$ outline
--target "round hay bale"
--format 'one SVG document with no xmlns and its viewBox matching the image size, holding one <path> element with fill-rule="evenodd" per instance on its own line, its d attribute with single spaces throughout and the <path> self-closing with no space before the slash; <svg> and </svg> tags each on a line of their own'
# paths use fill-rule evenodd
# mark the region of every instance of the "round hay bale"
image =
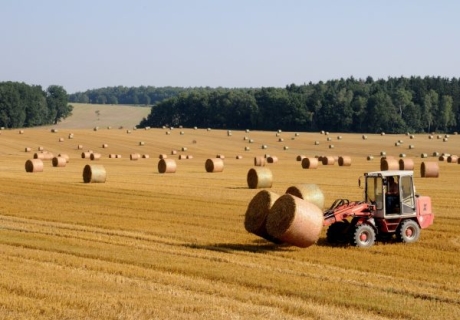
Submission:
<svg viewBox="0 0 460 320">
<path fill-rule="evenodd" d="M 265 166 L 266 162 L 266 159 L 264 157 L 260 156 L 256 156 L 255 158 L 254 156 L 254 166 Z"/>
<path fill-rule="evenodd" d="M 31 148 L 29 147 L 25 147 L 25 152 L 31 152 Z"/>
<path fill-rule="evenodd" d="M 428 178 L 430 177 L 435 178 L 439 177 L 439 166 L 437 162 L 422 162 L 421 165 L 421 177 Z"/>
<path fill-rule="evenodd" d="M 248 129 L 246 129 L 245 132 L 248 133 L 251 131 Z"/>
<path fill-rule="evenodd" d="M 175 173 L 176 171 L 177 166 L 175 160 L 173 159 L 160 159 L 158 163 L 158 172 L 162 174 L 165 173 Z"/>
<path fill-rule="evenodd" d="M 399 163 L 397 159 L 392 158 L 381 159 L 380 167 L 381 171 L 399 170 Z"/>
<path fill-rule="evenodd" d="M 248 172 L 247 177 L 247 183 L 249 188 L 252 189 L 267 188 L 271 188 L 273 181 L 273 177 L 272 173 L 270 169 L 265 167 L 259 167 L 255 168 L 251 168 Z"/>
<path fill-rule="evenodd" d="M 402 153 L 400 153 L 399 156 L 401 158 L 405 158 L 406 156 L 406 154 Z"/>
<path fill-rule="evenodd" d="M 77 144 L 77 149 L 79 150 L 83 149 L 83 145 L 79 144 L 78 146 Z"/>
<path fill-rule="evenodd" d="M 94 127 L 93 129 L 94 131 L 98 131 L 99 129 L 99 127 Z"/>
<path fill-rule="evenodd" d="M 399 162 L 399 170 L 411 170 L 411 172 L 414 168 L 414 161 L 412 159 L 406 158 L 404 159 L 400 159 Z"/>
<path fill-rule="evenodd" d="M 109 154 L 108 157 L 111 158 L 116 158 L 116 154 Z"/>
<path fill-rule="evenodd" d="M 341 166 L 351 166 L 351 157 L 349 156 L 340 156 L 338 159 L 338 165 Z"/>
<path fill-rule="evenodd" d="M 182 147 L 181 150 L 183 151 L 187 151 L 187 147 Z"/>
<path fill-rule="evenodd" d="M 250 151 L 250 147 L 245 147 L 244 151 L 245 150 L 246 151 Z"/>
<path fill-rule="evenodd" d="M 19 134 L 24 134 L 24 130 L 19 130 Z"/>
<path fill-rule="evenodd" d="M 40 146 L 36 149 L 39 151 L 44 151 L 44 147 L 42 146 Z"/>
<path fill-rule="evenodd" d="M 329 147 L 329 149 L 333 149 L 334 147 L 334 145 L 330 144 Z"/>
<path fill-rule="evenodd" d="M 337 136 L 337 140 L 342 140 L 342 136 Z"/>
<path fill-rule="evenodd" d="M 26 172 L 32 173 L 37 172 L 43 172 L 43 161 L 40 159 L 28 159 L 25 164 L 25 168 Z"/>
<path fill-rule="evenodd" d="M 450 155 L 449 157 L 448 155 L 447 162 L 450 163 L 457 163 L 459 158 L 458 157 L 457 155 Z"/>
<path fill-rule="evenodd" d="M 207 128 L 207 131 L 211 131 L 211 128 Z"/>
<path fill-rule="evenodd" d="M 171 153 L 171 155 L 176 155 L 177 153 L 177 151 L 176 150 L 172 150 Z"/>
<path fill-rule="evenodd" d="M 116 157 L 117 159 L 122 158 L 122 155 L 121 154 L 117 154 Z"/>
<path fill-rule="evenodd" d="M 448 142 L 448 138 L 443 138 L 443 142 Z"/>
<path fill-rule="evenodd" d="M 58 157 L 61 157 L 65 159 L 66 161 L 66 163 L 68 163 L 70 159 L 70 157 L 66 154 L 60 153 L 59 152 Z"/>
<path fill-rule="evenodd" d="M 74 138 L 74 134 L 73 133 L 69 133 L 68 138 L 69 139 L 73 139 Z"/>
<path fill-rule="evenodd" d="M 142 157 L 144 159 L 149 159 L 150 158 L 149 154 L 143 154 Z"/>
<path fill-rule="evenodd" d="M 87 151 L 86 152 L 82 152 L 81 154 L 81 158 L 85 159 L 89 159 L 91 155 L 91 152 Z"/>
<path fill-rule="evenodd" d="M 446 133 L 444 137 L 446 138 L 448 138 L 451 137 L 447 134 Z"/>
<path fill-rule="evenodd" d="M 206 160 L 205 165 L 206 172 L 222 172 L 224 168 L 224 161 L 220 158 L 211 158 Z"/>
<path fill-rule="evenodd" d="M 285 146 L 284 145 L 283 150 L 288 150 L 289 148 L 289 146 Z"/>
<path fill-rule="evenodd" d="M 184 135 L 186 133 L 184 131 L 180 131 L 180 135 Z"/>
<path fill-rule="evenodd" d="M 304 200 L 312 203 L 318 207 L 319 209 L 323 210 L 325 201 L 324 195 L 321 189 L 315 184 L 301 184 L 292 186 L 287 189 L 285 193 L 295 196 Z"/>
<path fill-rule="evenodd" d="M 170 131 L 166 131 L 165 133 L 166 135 L 170 135 L 172 133 Z"/>
<path fill-rule="evenodd" d="M 440 155 L 439 152 L 433 152 L 432 156 L 434 157 L 438 157 Z"/>
<path fill-rule="evenodd" d="M 193 155 L 186 155 L 186 159 L 193 159 Z"/>
<path fill-rule="evenodd" d="M 138 153 L 134 153 L 130 154 L 130 160 L 136 161 L 137 160 L 140 158 L 140 154 Z"/>
<path fill-rule="evenodd" d="M 381 136 L 384 136 L 385 134 L 385 132 L 381 132 Z"/>
<path fill-rule="evenodd" d="M 167 157 L 167 155 L 165 154 L 160 154 L 159 157 L 159 159 L 166 159 Z"/>
<path fill-rule="evenodd" d="M 64 142 L 64 138 L 61 137 L 57 140 L 60 142 Z"/>
<path fill-rule="evenodd" d="M 243 140 L 246 140 L 244 141 L 249 140 L 249 137 L 245 136 L 244 136 Z"/>
<path fill-rule="evenodd" d="M 302 159 L 301 165 L 303 169 L 317 169 L 319 161 L 318 158 L 308 158 L 306 157 Z"/>
<path fill-rule="evenodd" d="M 427 158 L 428 156 L 428 154 L 426 153 L 422 153 L 421 156 L 421 158 Z"/>
<path fill-rule="evenodd" d="M 101 154 L 99 153 L 91 153 L 90 156 L 90 160 L 94 161 L 95 160 L 99 160 L 101 158 Z"/>
<path fill-rule="evenodd" d="M 322 229 L 323 221 L 323 212 L 314 204 L 289 194 L 285 194 L 277 199 L 271 208 L 268 215 L 266 225 L 267 232 L 272 236 L 286 243 L 303 248 L 308 247 L 315 243 L 318 239 Z"/>
<path fill-rule="evenodd" d="M 278 243 L 282 242 L 278 240 L 269 235 L 266 229 L 266 222 L 269 212 L 275 201 L 279 198 L 278 194 L 265 190 L 260 190 L 251 200 L 248 205 L 245 215 L 244 226 L 247 231 L 254 234 L 273 242 Z"/>
<path fill-rule="evenodd" d="M 300 134 L 296 132 L 295 135 L 295 137 L 299 136 Z"/>
<path fill-rule="evenodd" d="M 34 153 L 33 159 L 34 157 L 34 159 L 38 159 L 42 160 L 45 159 L 45 154 L 43 153 Z"/>
<path fill-rule="evenodd" d="M 269 147 L 267 145 L 263 145 L 262 144 L 261 149 L 266 149 Z"/>
<path fill-rule="evenodd" d="M 236 155 L 235 159 L 236 158 L 238 160 L 242 159 L 243 157 L 240 155 Z"/>
<path fill-rule="evenodd" d="M 428 137 L 429 139 L 433 139 L 433 135 L 429 135 Z"/>
<path fill-rule="evenodd" d="M 144 141 L 140 141 L 139 144 L 139 146 L 144 146 L 145 144 L 145 142 Z"/>
<path fill-rule="evenodd" d="M 102 144 L 102 148 L 108 148 L 108 144 L 104 144 L 106 143 Z"/>
<path fill-rule="evenodd" d="M 321 143 L 319 141 L 315 141 L 314 143 L 315 145 L 319 145 Z"/>
<path fill-rule="evenodd" d="M 248 142 L 250 143 L 254 143 L 254 140 L 253 139 L 249 139 Z"/>
<path fill-rule="evenodd" d="M 395 146 L 400 146 L 400 143 L 399 142 L 395 142 Z"/>
<path fill-rule="evenodd" d="M 447 160 L 447 156 L 442 155 L 440 156 L 439 156 L 438 160 L 441 161 L 446 161 Z"/>
<path fill-rule="evenodd" d="M 409 145 L 409 149 L 414 149 L 416 147 L 413 145 Z"/>
<path fill-rule="evenodd" d="M 414 135 L 410 135 L 410 139 L 414 139 L 416 137 Z"/>
<path fill-rule="evenodd" d="M 275 156 L 270 156 L 268 157 L 267 158 L 267 163 L 276 163 L 278 162 L 278 158 Z"/>
<path fill-rule="evenodd" d="M 126 130 L 126 133 L 129 134 L 131 133 L 131 130 L 127 129 L 129 130 Z"/>
<path fill-rule="evenodd" d="M 178 157 L 179 160 L 183 160 L 187 159 L 187 156 L 182 154 L 181 153 Z"/>
<path fill-rule="evenodd" d="M 323 165 L 334 165 L 335 163 L 335 158 L 332 156 L 326 156 L 321 158 L 323 159 L 321 160 Z"/>
<path fill-rule="evenodd" d="M 330 141 L 333 139 L 331 137 L 326 137 L 328 138 L 325 140 Z"/>
<path fill-rule="evenodd" d="M 83 179 L 84 183 L 105 183 L 106 181 L 106 172 L 105 168 L 101 165 L 87 165 L 84 167 L 83 174 Z"/>
<path fill-rule="evenodd" d="M 367 136 L 365 135 L 363 135 L 362 138 L 363 140 L 367 140 Z"/>
<path fill-rule="evenodd" d="M 283 138 L 279 138 L 278 141 L 279 142 L 284 142 L 284 139 Z"/>
<path fill-rule="evenodd" d="M 319 133 L 324 135 L 325 133 L 325 131 L 323 130 Z"/>
<path fill-rule="evenodd" d="M 307 157 L 304 155 L 299 155 L 296 157 L 296 161 L 301 161 L 305 158 Z"/>
<path fill-rule="evenodd" d="M 67 163 L 67 160 L 63 157 L 59 157 L 59 156 L 57 157 L 53 157 L 52 162 L 53 167 L 65 167 Z"/>
<path fill-rule="evenodd" d="M 369 161 L 374 159 L 374 157 L 372 155 L 368 155 L 366 159 Z"/>
<path fill-rule="evenodd" d="M 222 154 L 218 154 L 217 153 L 216 158 L 222 159 L 225 159 L 225 156 Z"/>
<path fill-rule="evenodd" d="M 380 154 L 380 156 L 386 156 L 386 152 L 385 151 L 381 151 Z"/>
</svg>

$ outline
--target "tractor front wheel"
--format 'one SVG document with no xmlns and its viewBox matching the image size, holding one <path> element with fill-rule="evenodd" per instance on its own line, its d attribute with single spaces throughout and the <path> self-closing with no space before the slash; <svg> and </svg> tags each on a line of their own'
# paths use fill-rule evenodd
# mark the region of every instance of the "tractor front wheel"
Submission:
<svg viewBox="0 0 460 320">
<path fill-rule="evenodd" d="M 354 233 L 352 239 L 351 244 L 355 246 L 365 248 L 370 247 L 374 244 L 376 236 L 375 232 L 372 226 L 371 226 L 367 224 L 358 224 L 360 225 L 356 225 Z"/>
<path fill-rule="evenodd" d="M 406 243 L 411 243 L 415 242 L 419 239 L 420 233 L 420 228 L 418 224 L 413 220 L 406 220 L 401 223 L 401 224 L 397 231 L 397 240 Z"/>
<path fill-rule="evenodd" d="M 348 243 L 349 239 L 348 234 L 348 230 L 350 223 L 346 220 L 340 222 L 336 222 L 329 226 L 326 233 L 326 238 L 329 243 L 334 244 L 344 244 Z"/>
</svg>

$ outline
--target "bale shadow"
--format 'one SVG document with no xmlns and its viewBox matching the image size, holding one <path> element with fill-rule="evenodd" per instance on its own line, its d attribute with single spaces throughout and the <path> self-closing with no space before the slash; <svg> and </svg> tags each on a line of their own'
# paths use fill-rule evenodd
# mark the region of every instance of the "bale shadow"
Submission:
<svg viewBox="0 0 460 320">
<path fill-rule="evenodd" d="M 280 244 L 268 243 L 262 240 L 258 240 L 251 244 L 224 243 L 209 244 L 205 245 L 193 244 L 187 244 L 183 246 L 194 249 L 198 249 L 222 252 L 228 253 L 237 252 L 263 253 L 267 252 L 276 251 L 292 251 L 291 246 L 284 244 Z"/>
</svg>

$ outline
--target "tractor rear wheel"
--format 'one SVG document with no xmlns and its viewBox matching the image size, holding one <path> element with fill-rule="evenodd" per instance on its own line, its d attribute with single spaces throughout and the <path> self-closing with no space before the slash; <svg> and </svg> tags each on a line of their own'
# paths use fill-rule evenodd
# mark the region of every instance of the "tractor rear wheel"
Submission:
<svg viewBox="0 0 460 320">
<path fill-rule="evenodd" d="M 413 220 L 404 220 L 401 224 L 396 233 L 398 241 L 400 241 L 406 243 L 411 243 L 415 242 L 419 239 L 420 235 L 420 228 L 418 224 Z"/>
<path fill-rule="evenodd" d="M 355 246 L 365 248 L 370 247 L 374 244 L 376 236 L 375 232 L 372 226 L 371 226 L 367 224 L 358 224 L 360 225 L 356 225 L 355 230 L 353 234 L 351 244 Z"/>
<path fill-rule="evenodd" d="M 343 244 L 348 243 L 349 239 L 348 234 L 348 229 L 350 224 L 347 220 L 339 222 L 336 222 L 329 226 L 326 233 L 326 238 L 329 243 L 334 244 Z"/>
</svg>

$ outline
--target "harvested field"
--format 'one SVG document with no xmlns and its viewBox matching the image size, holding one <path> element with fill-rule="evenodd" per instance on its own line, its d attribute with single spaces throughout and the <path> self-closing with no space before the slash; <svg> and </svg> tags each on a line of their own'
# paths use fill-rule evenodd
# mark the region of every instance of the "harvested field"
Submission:
<svg viewBox="0 0 460 320">
<path fill-rule="evenodd" d="M 451 135 L 448 142 L 436 139 L 417 139 L 417 149 L 405 150 L 407 157 L 413 159 L 417 194 L 431 196 L 435 217 L 434 225 L 422 231 L 420 240 L 414 244 L 378 243 L 368 249 L 326 244 L 324 228 L 317 243 L 308 248 L 274 244 L 245 230 L 244 221 L 249 202 L 261 190 L 248 188 L 246 178 L 260 149 L 248 150 L 243 159 L 225 158 L 225 171 L 218 174 L 207 174 L 202 165 L 210 154 L 238 154 L 244 149 L 246 132 L 233 130 L 230 138 L 224 130 L 183 128 L 165 136 L 165 129 L 134 130 L 128 135 L 115 124 L 101 123 L 97 132 L 91 128 L 55 126 L 63 136 L 74 133 L 74 138 L 59 142 L 49 128 L 25 129 L 26 134 L 18 134 L 18 129 L 2 131 L 0 138 L 1 195 L 0 212 L 0 316 L 5 319 L 330 319 L 460 319 L 460 258 L 460 185 L 456 183 L 460 168 L 456 163 L 439 162 L 439 178 L 425 180 L 419 175 L 422 161 L 438 161 L 437 157 L 420 158 L 420 152 L 430 155 L 434 152 L 458 154 L 460 135 Z M 274 179 L 270 191 L 281 195 L 291 186 L 305 183 L 318 185 L 324 193 L 326 208 L 337 198 L 361 200 L 363 191 L 356 182 L 364 172 L 380 170 L 380 161 L 366 161 L 369 154 L 378 159 L 381 150 L 396 158 L 399 153 L 393 143 L 406 135 L 372 134 L 343 134 L 332 151 L 327 144 L 315 145 L 314 141 L 323 139 L 320 133 L 302 133 L 289 143 L 289 150 L 283 150 L 274 132 L 251 131 L 250 137 L 278 156 L 280 165 L 270 166 Z M 43 160 L 45 169 L 39 174 L 26 173 L 23 166 L 32 154 L 24 152 L 24 145 L 42 145 L 53 154 L 66 153 L 72 160 L 65 167 L 54 168 L 50 160 Z M 177 172 L 172 175 L 159 174 L 153 159 L 130 161 L 130 153 L 166 154 L 186 146 L 194 159 L 179 162 Z M 103 165 L 109 178 L 105 183 L 83 183 L 81 169 L 91 161 L 81 158 L 77 144 L 101 154 L 98 164 Z M 318 154 L 327 156 L 350 155 L 354 164 L 345 170 L 337 165 L 320 166 L 315 170 L 303 170 L 296 158 L 300 154 L 312 158 Z M 109 159 L 108 154 L 122 155 L 120 159 Z M 290 137 L 295 133 L 283 131 L 283 135 Z M 101 148 L 106 142 L 111 148 Z M 143 147 L 137 141 L 146 141 Z"/>
</svg>

